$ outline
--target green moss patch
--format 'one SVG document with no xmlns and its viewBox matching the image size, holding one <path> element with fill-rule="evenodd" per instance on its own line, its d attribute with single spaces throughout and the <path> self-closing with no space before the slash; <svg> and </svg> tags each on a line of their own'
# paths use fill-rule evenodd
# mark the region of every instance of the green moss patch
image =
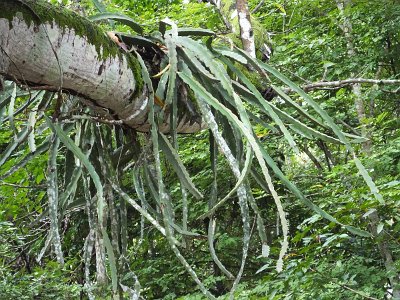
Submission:
<svg viewBox="0 0 400 300">
<path fill-rule="evenodd" d="M 135 56 L 131 54 L 127 54 L 126 57 L 128 61 L 128 65 L 129 67 L 132 71 L 135 79 L 136 85 L 135 91 L 131 99 L 135 99 L 138 95 L 139 96 L 143 89 L 144 83 L 141 73 L 141 68 L 140 64 L 138 60 Z"/>
<path fill-rule="evenodd" d="M 66 28 L 73 29 L 76 35 L 87 38 L 88 42 L 96 47 L 100 59 L 105 59 L 110 56 L 114 57 L 119 56 L 121 57 L 120 49 L 106 36 L 103 30 L 85 18 L 80 16 L 75 13 L 64 8 L 53 5 L 41 0 L 0 0 L 0 18 L 7 18 L 10 22 L 10 27 L 12 26 L 11 22 L 15 16 L 16 16 L 24 20 L 29 27 L 33 24 L 37 26 L 44 23 L 56 24 L 61 28 L 65 30 Z"/>
<path fill-rule="evenodd" d="M 121 50 L 105 33 L 101 28 L 87 19 L 78 15 L 75 13 L 64 8 L 52 5 L 42 0 L 0 0 L 0 17 L 9 20 L 11 28 L 13 18 L 17 17 L 25 21 L 28 26 L 34 25 L 38 26 L 45 23 L 55 24 L 63 30 L 69 29 L 73 29 L 76 35 L 85 38 L 91 44 L 95 46 L 100 60 L 105 60 L 109 57 L 117 57 L 121 60 L 124 55 Z M 125 55 L 128 62 L 128 66 L 132 70 L 136 83 L 136 87 L 134 97 L 142 91 L 144 83 L 141 74 L 141 68 L 136 58 L 130 54 Z"/>
</svg>

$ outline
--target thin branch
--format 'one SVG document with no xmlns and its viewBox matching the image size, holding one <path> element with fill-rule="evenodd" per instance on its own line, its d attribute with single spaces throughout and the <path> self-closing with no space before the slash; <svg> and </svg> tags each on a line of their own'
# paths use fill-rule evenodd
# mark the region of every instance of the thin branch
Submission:
<svg viewBox="0 0 400 300">
<path fill-rule="evenodd" d="M 343 284 L 340 283 L 335 280 L 337 278 L 331 278 L 323 274 L 317 270 L 313 268 L 311 268 L 312 271 L 331 281 L 331 283 L 335 284 L 356 294 L 366 299 L 373 300 L 378 300 L 378 299 L 367 295 L 364 293 L 360 291 L 355 290 L 351 288 L 347 285 Z"/>
<path fill-rule="evenodd" d="M 356 84 L 360 84 L 383 85 L 400 85 L 400 80 L 396 79 L 378 79 L 356 78 L 349 78 L 349 79 L 334 81 L 324 81 L 311 83 L 300 86 L 306 92 L 314 90 L 336 90 L 348 86 Z M 382 91 L 390 93 L 397 93 L 400 91 L 400 87 L 395 90 L 391 91 L 384 89 Z M 288 87 L 282 90 L 286 93 L 290 93 L 294 91 Z M 275 92 L 272 97 L 278 96 Z M 305 79 L 300 78 L 301 80 Z"/>
<path fill-rule="evenodd" d="M 354 78 L 353 78 L 342 80 L 327 82 L 318 82 L 309 84 L 302 86 L 302 90 L 308 91 L 316 89 L 333 88 L 342 88 L 342 87 L 354 84 L 367 84 L 388 85 L 396 85 L 396 84 L 400 85 L 400 80 L 396 80 L 382 79 L 381 80 L 377 79 Z"/>
<path fill-rule="evenodd" d="M 59 120 L 65 122 L 63 123 L 68 123 L 68 121 L 72 122 L 72 120 L 89 120 L 94 122 L 106 124 L 111 125 L 122 125 L 124 124 L 122 120 L 105 119 L 105 118 L 94 117 L 85 115 L 74 115 L 72 116 L 66 116 L 59 118 Z"/>
<path fill-rule="evenodd" d="M 257 5 L 251 12 L 251 14 L 254 14 L 261 8 L 265 1 L 263 0 L 261 0 Z"/>
<path fill-rule="evenodd" d="M 21 188 L 34 189 L 45 189 L 48 187 L 45 185 L 29 186 L 20 185 L 16 184 L 9 183 L 2 181 L 0 181 L 0 186 L 4 185 L 5 186 L 9 186 L 17 188 Z"/>
</svg>

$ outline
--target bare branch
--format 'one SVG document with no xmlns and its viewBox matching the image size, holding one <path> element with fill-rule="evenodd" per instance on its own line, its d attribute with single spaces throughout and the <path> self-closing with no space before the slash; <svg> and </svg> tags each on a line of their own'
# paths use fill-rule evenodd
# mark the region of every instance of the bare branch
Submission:
<svg viewBox="0 0 400 300">
<path fill-rule="evenodd" d="M 400 85 L 400 80 L 395 80 L 383 79 L 379 80 L 375 79 L 355 78 L 352 78 L 348 79 L 336 81 L 326 82 L 318 82 L 310 84 L 308 84 L 302 87 L 305 91 L 308 91 L 316 89 L 331 88 L 341 88 L 345 86 L 356 84 L 367 84 L 388 85 L 396 85 L 396 84 Z"/>
<path fill-rule="evenodd" d="M 261 8 L 265 1 L 263 0 L 261 0 L 257 5 L 251 12 L 251 14 L 254 14 L 255 13 Z"/>
<path fill-rule="evenodd" d="M 356 78 L 349 78 L 349 79 L 334 81 L 328 81 L 316 82 L 307 84 L 300 87 L 306 92 L 314 90 L 334 90 L 342 88 L 346 86 L 350 86 L 356 84 L 384 85 L 400 85 L 400 80 L 396 79 L 378 79 Z M 383 90 L 383 91 L 392 93 L 396 93 L 400 91 L 400 87 L 393 91 Z M 286 88 L 283 90 L 287 93 L 293 92 L 292 88 Z"/>
</svg>

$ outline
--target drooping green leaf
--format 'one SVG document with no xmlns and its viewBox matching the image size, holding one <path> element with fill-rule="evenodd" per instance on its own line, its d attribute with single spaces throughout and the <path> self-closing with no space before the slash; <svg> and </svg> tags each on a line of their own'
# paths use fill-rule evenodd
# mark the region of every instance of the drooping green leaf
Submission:
<svg viewBox="0 0 400 300">
<path fill-rule="evenodd" d="M 43 142 L 42 144 L 41 144 L 37 147 L 35 152 L 31 152 L 24 156 L 20 161 L 15 164 L 1 176 L 0 175 L 0 180 L 2 180 L 15 173 L 16 171 L 25 166 L 36 157 L 43 153 L 49 149 L 50 138 L 48 136 Z M 5 151 L 3 154 L 5 155 Z"/>
<path fill-rule="evenodd" d="M 210 208 L 207 212 L 199 217 L 199 219 L 203 219 L 209 217 L 230 198 L 237 190 L 243 183 L 244 181 L 247 177 L 250 171 L 251 167 L 251 163 L 253 158 L 253 154 L 250 147 L 248 147 L 246 154 L 246 158 L 244 166 L 239 178 L 236 183 L 233 189 L 221 200 L 216 204 Z"/>
<path fill-rule="evenodd" d="M 104 207 L 103 187 L 100 178 L 92 164 L 86 156 L 82 151 L 74 142 L 62 129 L 58 124 L 53 124 L 50 119 L 46 116 L 46 122 L 48 126 L 52 131 L 56 133 L 60 140 L 69 150 L 73 152 L 76 157 L 81 161 L 90 175 L 96 188 L 97 192 L 97 196 L 99 199 L 98 216 L 101 221 L 103 219 Z"/>
<path fill-rule="evenodd" d="M 11 96 L 8 109 L 8 118 L 10 125 L 10 127 L 14 133 L 15 134 L 17 134 L 17 130 L 15 126 L 14 120 L 14 116 L 15 104 L 17 93 L 17 88 L 15 83 L 14 82 L 14 86 Z M 1 162 L 0 164 L 1 166 Z"/>
<path fill-rule="evenodd" d="M 360 230 L 356 231 L 354 227 L 342 224 L 332 216 L 314 204 L 303 195 L 300 191 L 293 183 L 289 181 L 279 169 L 276 164 L 261 145 L 258 145 L 259 142 L 255 141 L 253 137 L 244 127 L 234 114 L 225 107 L 210 95 L 208 93 L 203 87 L 191 78 L 183 73 L 179 73 L 179 75 L 199 96 L 204 98 L 208 103 L 214 107 L 231 120 L 236 123 L 246 137 L 253 141 L 252 146 L 256 143 L 257 144 L 253 150 L 256 151 L 260 151 L 263 158 L 272 169 L 282 182 L 286 185 L 288 189 L 292 191 L 305 205 L 325 218 L 335 223 L 343 226 L 347 229 L 352 232 L 356 232 L 362 236 L 366 236 L 370 237 L 371 235 L 364 231 Z M 269 185 L 264 185 L 263 188 L 267 190 L 269 189 Z M 262 163 L 260 159 L 257 160 Z"/>
<path fill-rule="evenodd" d="M 294 139 L 282 121 L 273 109 L 269 103 L 269 102 L 264 99 L 261 94 L 257 89 L 243 73 L 233 65 L 230 61 L 226 59 L 221 60 L 237 75 L 240 80 L 253 94 L 266 111 L 277 124 L 284 135 L 290 146 L 294 149 L 297 154 L 299 151 Z"/>
<path fill-rule="evenodd" d="M 190 177 L 178 154 L 172 146 L 168 140 L 165 135 L 159 132 L 159 142 L 160 148 L 166 156 L 167 159 L 177 174 L 179 178 L 181 183 L 191 192 L 193 196 L 200 200 L 203 196 L 198 190 L 195 186 Z"/>
<path fill-rule="evenodd" d="M 115 257 L 114 250 L 111 244 L 111 242 L 105 228 L 103 228 L 102 231 L 102 235 L 104 240 L 104 244 L 106 248 L 107 254 L 111 272 L 112 286 L 113 291 L 114 295 L 118 295 L 118 277 L 117 262 Z"/>
<path fill-rule="evenodd" d="M 130 46 L 138 46 L 147 48 L 151 48 L 155 50 L 160 49 L 154 41 L 147 37 L 132 35 L 125 33 L 119 32 L 115 32 L 116 35 L 126 44 Z"/>
<path fill-rule="evenodd" d="M 23 130 L 16 135 L 14 137 L 12 141 L 2 153 L 0 156 L 0 166 L 2 166 L 7 160 L 16 148 L 27 139 L 30 132 L 29 126 L 26 126 Z"/>
<path fill-rule="evenodd" d="M 356 156 L 353 148 L 342 131 L 340 129 L 333 120 L 320 105 L 317 104 L 312 98 L 293 82 L 284 75 L 271 66 L 264 63 L 260 61 L 256 61 L 243 51 L 239 49 L 237 50 L 254 65 L 258 68 L 260 67 L 269 73 L 273 75 L 287 85 L 294 91 L 298 93 L 321 117 L 333 131 L 339 139 L 353 155 L 353 159 L 358 169 L 364 180 L 377 200 L 382 204 L 384 204 L 383 198 L 375 184 L 365 168 L 360 161 Z"/>
<path fill-rule="evenodd" d="M 57 259 L 58 263 L 63 266 L 64 264 L 64 257 L 62 249 L 60 233 L 59 232 L 59 217 L 58 213 L 59 205 L 59 198 L 57 176 L 57 157 L 60 141 L 57 136 L 53 133 L 51 140 L 51 145 L 49 151 L 49 155 L 47 173 L 47 191 L 49 206 L 50 228 L 51 232 L 51 239 Z"/>
</svg>

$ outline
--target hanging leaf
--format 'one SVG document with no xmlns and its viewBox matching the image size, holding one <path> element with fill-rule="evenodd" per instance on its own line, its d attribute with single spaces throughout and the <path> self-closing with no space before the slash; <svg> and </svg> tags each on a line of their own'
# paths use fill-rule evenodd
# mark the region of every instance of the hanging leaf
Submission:
<svg viewBox="0 0 400 300">
<path fill-rule="evenodd" d="M 251 62 L 251 64 L 260 69 L 260 67 L 269 73 L 273 75 L 287 85 L 294 91 L 298 93 L 322 118 L 324 120 L 337 136 L 339 139 L 353 155 L 353 159 L 358 169 L 364 180 L 377 200 L 382 204 L 384 204 L 383 196 L 379 193 L 378 189 L 370 176 L 358 158 L 356 157 L 355 152 L 351 145 L 348 141 L 344 134 L 329 115 L 307 94 L 299 87 L 285 76 L 279 72 L 274 68 L 260 61 L 256 61 L 243 51 L 237 48 L 238 52 L 240 53 Z"/>
<path fill-rule="evenodd" d="M 120 32 L 115 32 L 115 33 L 121 40 L 121 41 L 130 46 L 137 46 L 141 47 L 150 48 L 161 53 L 163 53 L 159 48 L 159 47 L 156 42 L 151 39 L 148 37 L 139 36 L 135 35 L 131 35 L 126 33 Z"/>
<path fill-rule="evenodd" d="M 51 146 L 49 150 L 49 156 L 47 172 L 47 191 L 49 206 L 50 228 L 51 232 L 51 239 L 57 259 L 58 263 L 62 266 L 64 265 L 64 258 L 62 249 L 61 240 L 58 223 L 59 223 L 58 215 L 59 201 L 58 193 L 57 170 L 57 160 L 56 162 L 60 141 L 54 133 L 51 139 Z"/>
<path fill-rule="evenodd" d="M 300 153 L 299 152 L 298 148 L 293 138 L 282 121 L 273 109 L 269 103 L 269 102 L 264 99 L 261 94 L 256 88 L 250 81 L 250 80 L 246 78 L 242 72 L 233 65 L 230 61 L 226 59 L 221 60 L 237 75 L 241 82 L 243 82 L 248 89 L 250 90 L 266 111 L 277 124 L 283 133 L 285 137 L 289 144 L 296 153 Z"/>
<path fill-rule="evenodd" d="M 22 131 L 15 136 L 14 136 L 13 140 L 2 153 L 0 156 L 0 166 L 2 166 L 7 160 L 16 148 L 26 140 L 31 130 L 27 125 Z"/>
<path fill-rule="evenodd" d="M 160 148 L 166 156 L 171 165 L 177 174 L 179 178 L 181 183 L 191 192 L 193 196 L 200 200 L 203 196 L 198 190 L 193 183 L 189 175 L 178 154 L 165 136 L 165 135 L 159 132 L 159 142 Z"/>
<path fill-rule="evenodd" d="M 20 161 L 15 164 L 1 176 L 0 175 L 0 180 L 2 180 L 13 174 L 21 168 L 25 166 L 36 157 L 47 151 L 49 149 L 50 139 L 48 136 L 43 142 L 42 144 L 37 147 L 35 152 L 31 152 L 24 156 Z M 9 151 L 7 146 L 7 148 L 3 153 L 5 156 L 8 150 Z M 3 156 L 0 156 L 0 163 L 1 161 Z M 26 132 L 25 135 L 29 134 L 30 133 Z M 13 144 L 8 145 L 12 147 Z M 1 162 L 0 165 L 1 167 Z"/>
<path fill-rule="evenodd" d="M 253 157 L 253 154 L 250 147 L 248 147 L 247 150 L 246 154 L 246 158 L 244 166 L 239 178 L 236 183 L 233 189 L 221 200 L 216 204 L 212 206 L 213 207 L 208 210 L 208 212 L 200 216 L 198 219 L 203 219 L 209 217 L 230 198 L 238 189 L 244 182 L 248 175 L 250 171 Z"/>
<path fill-rule="evenodd" d="M 104 204 L 103 191 L 103 187 L 100 178 L 92 164 L 82 151 L 67 134 L 63 131 L 61 127 L 57 124 L 52 123 L 50 119 L 46 116 L 46 122 L 49 128 L 55 133 L 56 133 L 60 140 L 69 150 L 73 152 L 76 157 L 80 160 L 85 167 L 89 173 L 95 185 L 97 192 L 97 196 L 100 200 L 99 199 L 100 206 L 98 207 L 99 215 L 99 219 L 103 220 Z"/>
</svg>

